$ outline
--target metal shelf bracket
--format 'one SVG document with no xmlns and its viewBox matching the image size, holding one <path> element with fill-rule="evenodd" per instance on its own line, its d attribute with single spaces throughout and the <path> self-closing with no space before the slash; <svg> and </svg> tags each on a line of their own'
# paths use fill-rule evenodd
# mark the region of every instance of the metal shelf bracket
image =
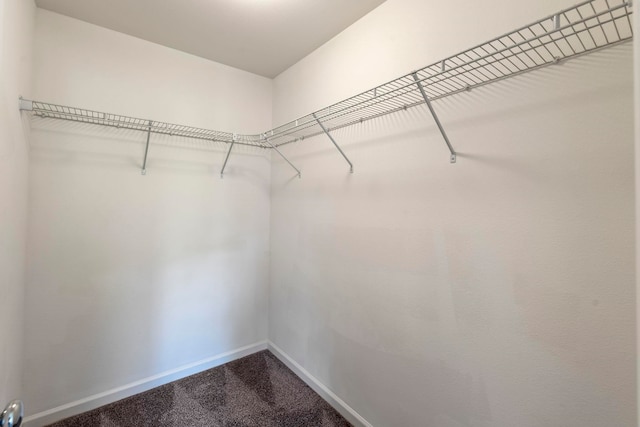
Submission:
<svg viewBox="0 0 640 427">
<path fill-rule="evenodd" d="M 311 114 L 315 120 L 323 131 L 331 141 L 350 166 L 350 173 L 353 173 L 353 165 L 351 161 L 350 161 L 342 150 L 338 145 L 332 136 L 327 129 L 323 124 L 317 117 L 315 113 Z"/>
<path fill-rule="evenodd" d="M 22 111 L 33 111 L 33 101 L 25 99 L 21 97 L 19 99 L 19 109 Z"/>
<path fill-rule="evenodd" d="M 234 145 L 236 142 L 238 138 L 237 134 L 233 134 L 231 144 L 225 158 L 222 169 L 221 170 L 220 177 L 222 180 L 224 173 L 224 171 L 226 167 L 228 160 Z"/>
<path fill-rule="evenodd" d="M 451 144 L 445 131 L 426 93 L 418 75 L 417 72 L 412 73 L 412 74 L 415 81 L 426 104 L 429 109 L 431 114 L 439 129 L 439 130 L 443 137 L 450 152 L 450 163 L 456 163 L 457 155 Z"/>
<path fill-rule="evenodd" d="M 151 119 L 148 123 L 148 127 L 146 143 L 143 162 L 141 173 L 142 175 L 146 175 L 146 166 L 149 147 L 150 141 L 150 137 L 152 125 Z"/>
<path fill-rule="evenodd" d="M 272 144 L 266 136 L 266 134 L 263 134 L 263 141 L 267 144 L 279 154 L 297 173 L 297 177 L 301 179 L 301 171 L 294 166 L 281 152 L 277 147 Z"/>
</svg>

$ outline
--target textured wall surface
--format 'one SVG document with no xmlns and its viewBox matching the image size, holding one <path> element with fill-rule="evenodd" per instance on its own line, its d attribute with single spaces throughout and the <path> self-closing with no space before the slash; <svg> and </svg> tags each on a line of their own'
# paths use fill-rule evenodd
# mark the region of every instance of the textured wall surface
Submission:
<svg viewBox="0 0 640 427">
<path fill-rule="evenodd" d="M 316 137 L 282 149 L 302 171 L 302 180 L 295 179 L 289 166 L 274 156 L 272 168 L 270 339 L 374 426 L 505 427 L 636 425 L 634 235 L 633 104 L 632 45 L 627 44 L 434 103 L 459 155 L 457 164 L 449 165 L 446 147 L 424 106 L 333 133 L 356 167 L 354 175 L 326 137 Z M 462 3 L 409 0 L 390 0 L 276 79 L 274 89 L 274 120 L 277 125 L 546 15 L 573 2 L 543 1 L 521 5 L 501 0 Z"/>
<path fill-rule="evenodd" d="M 219 175 L 226 147 L 221 144 L 152 135 L 146 177 L 140 174 L 146 134 L 58 121 L 35 120 L 32 125 L 29 214 L 25 397 L 29 414 L 37 413 L 266 339 L 268 260 L 270 159 L 264 150 L 235 147 L 223 180 Z M 45 11 L 38 9 L 35 42 L 34 99 L 195 126 L 246 133 L 269 127 L 271 116 L 271 80 Z"/>
<path fill-rule="evenodd" d="M 28 125 L 22 121 L 18 108 L 18 99 L 20 95 L 27 97 L 31 95 L 31 60 L 32 40 L 35 6 L 32 0 L 2 0 L 0 4 L 0 293 L 3 307 L 0 311 L 0 323 L 3 335 L 0 351 L 0 410 L 9 400 L 21 397 L 22 346 L 24 278 L 26 256 L 28 164 Z"/>
</svg>

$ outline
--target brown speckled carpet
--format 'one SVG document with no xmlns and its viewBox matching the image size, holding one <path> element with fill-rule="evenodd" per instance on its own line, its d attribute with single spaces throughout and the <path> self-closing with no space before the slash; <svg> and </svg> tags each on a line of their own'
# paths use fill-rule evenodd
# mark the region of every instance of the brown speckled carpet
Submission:
<svg viewBox="0 0 640 427">
<path fill-rule="evenodd" d="M 351 425 L 289 369 L 268 351 L 263 351 L 203 372 L 168 384 L 56 423 L 49 427 L 178 427 L 346 427 Z"/>
</svg>

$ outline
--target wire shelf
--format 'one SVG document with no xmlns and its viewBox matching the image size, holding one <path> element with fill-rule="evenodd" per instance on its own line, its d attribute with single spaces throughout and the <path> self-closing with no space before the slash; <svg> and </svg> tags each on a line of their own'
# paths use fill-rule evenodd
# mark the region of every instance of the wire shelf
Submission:
<svg viewBox="0 0 640 427">
<path fill-rule="evenodd" d="M 35 101 L 24 101 L 30 105 L 20 107 L 31 112 L 37 117 L 66 120 L 167 135 L 252 146 L 270 149 L 359 123 L 426 103 L 425 97 L 432 101 L 534 70 L 633 39 L 631 0 L 588 0 L 579 4 L 418 70 L 258 135 L 244 135 L 154 121 Z"/>
<path fill-rule="evenodd" d="M 29 109 L 36 118 L 55 119 L 126 129 L 165 135 L 191 138 L 215 142 L 232 143 L 235 137 L 235 144 L 257 146 L 264 148 L 269 148 L 258 136 L 246 135 L 237 135 L 231 133 L 149 120 L 108 113 L 36 101 L 33 101 Z"/>
<path fill-rule="evenodd" d="M 275 128 L 265 134 L 276 147 L 325 133 L 318 121 L 322 122 L 328 131 L 342 128 L 426 103 L 417 82 L 421 84 L 429 100 L 436 100 L 585 54 L 633 39 L 633 30 L 630 17 L 632 13 L 631 2 L 623 0 L 589 0 L 457 54 L 367 91 Z"/>
</svg>

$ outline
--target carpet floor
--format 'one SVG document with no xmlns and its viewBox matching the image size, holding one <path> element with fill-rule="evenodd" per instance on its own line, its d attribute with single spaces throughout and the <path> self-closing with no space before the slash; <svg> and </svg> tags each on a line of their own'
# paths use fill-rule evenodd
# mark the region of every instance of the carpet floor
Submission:
<svg viewBox="0 0 640 427">
<path fill-rule="evenodd" d="M 213 427 L 344 427 L 352 426 L 344 418 L 272 354 L 266 350 L 168 384 L 56 423 L 50 427 Z"/>
</svg>

